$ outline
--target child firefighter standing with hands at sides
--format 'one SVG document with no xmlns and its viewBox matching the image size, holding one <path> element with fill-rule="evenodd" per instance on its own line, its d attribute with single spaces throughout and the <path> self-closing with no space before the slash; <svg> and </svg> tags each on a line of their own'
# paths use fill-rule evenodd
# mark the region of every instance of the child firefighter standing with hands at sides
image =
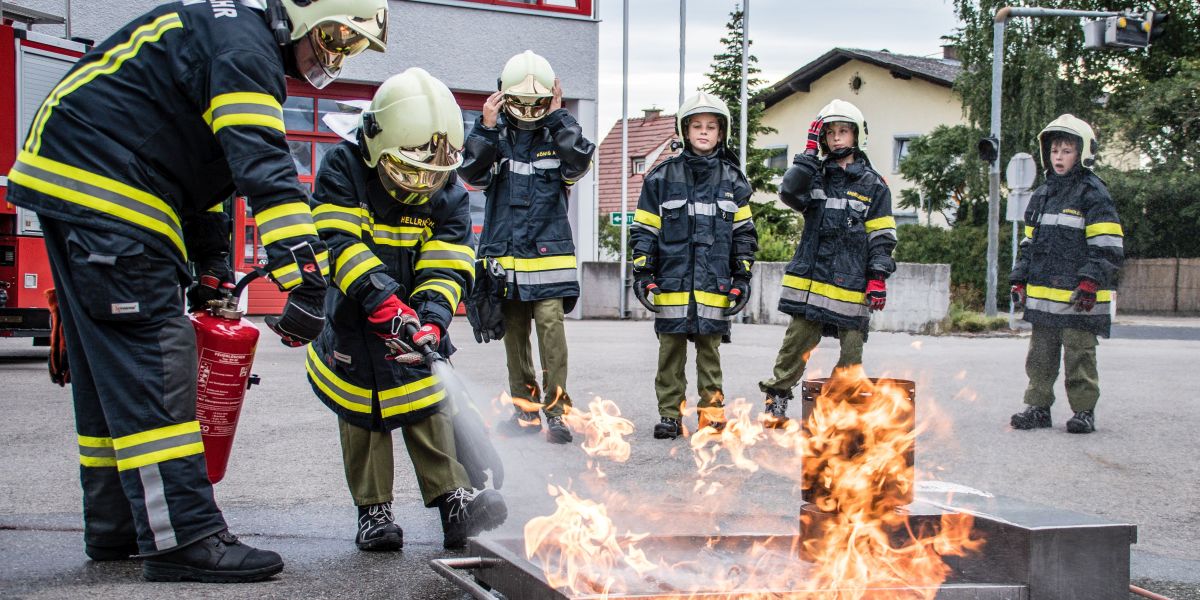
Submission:
<svg viewBox="0 0 1200 600">
<path fill-rule="evenodd" d="M 859 108 L 848 102 L 835 99 L 823 108 L 810 127 L 805 153 L 797 155 L 780 188 L 781 201 L 803 214 L 805 221 L 801 241 L 784 275 L 779 310 L 792 316 L 779 351 L 772 377 L 758 384 L 765 395 L 765 424 L 781 427 L 788 419 L 786 412 L 795 385 L 801 380 L 810 354 L 824 336 L 838 335 L 841 353 L 836 368 L 861 367 L 863 347 L 872 311 L 883 310 L 886 302 L 886 278 L 896 269 L 891 254 L 897 243 L 890 192 L 882 176 L 874 170 L 862 148 L 866 145 L 867 124 Z M 824 158 L 818 159 L 818 148 Z"/>
<path fill-rule="evenodd" d="M 661 421 L 653 427 L 655 439 L 675 439 L 682 433 L 681 410 L 685 402 L 687 342 L 695 343 L 699 396 L 699 426 L 721 428 L 725 423 L 719 345 L 728 339 L 731 317 L 743 309 L 750 295 L 751 269 L 757 249 L 757 237 L 748 202 L 753 191 L 726 144 L 729 134 L 730 113 L 725 103 L 718 98 L 702 92 L 682 104 L 677 115 L 678 132 L 684 143 L 684 151 L 653 169 L 646 176 L 638 203 L 632 234 L 635 295 L 646 308 L 656 314 L 655 327 L 660 347 L 655 385 Z"/>
</svg>

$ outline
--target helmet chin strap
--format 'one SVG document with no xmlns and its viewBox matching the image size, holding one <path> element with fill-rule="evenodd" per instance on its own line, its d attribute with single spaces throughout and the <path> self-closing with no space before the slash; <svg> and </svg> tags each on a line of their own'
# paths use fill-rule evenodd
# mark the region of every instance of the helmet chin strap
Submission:
<svg viewBox="0 0 1200 600">
<path fill-rule="evenodd" d="M 853 154 L 855 148 L 851 147 L 852 148 L 842 148 L 830 151 L 830 156 L 836 159 L 842 159 Z"/>
</svg>

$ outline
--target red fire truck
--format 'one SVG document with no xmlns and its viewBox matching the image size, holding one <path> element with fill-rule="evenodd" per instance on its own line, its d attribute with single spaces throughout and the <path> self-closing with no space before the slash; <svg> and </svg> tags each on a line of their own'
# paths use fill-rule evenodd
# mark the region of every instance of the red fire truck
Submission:
<svg viewBox="0 0 1200 600">
<path fill-rule="evenodd" d="M 88 48 L 87 44 L 16 27 L 13 23 L 22 23 L 26 26 L 63 23 L 61 18 L 6 3 L 3 7 L 3 21 L 0 25 L 0 337 L 33 337 L 35 345 L 48 344 L 50 322 L 45 291 L 53 287 L 50 269 L 36 214 L 7 202 L 7 174 L 13 163 L 36 112 L 51 90 Z"/>
</svg>

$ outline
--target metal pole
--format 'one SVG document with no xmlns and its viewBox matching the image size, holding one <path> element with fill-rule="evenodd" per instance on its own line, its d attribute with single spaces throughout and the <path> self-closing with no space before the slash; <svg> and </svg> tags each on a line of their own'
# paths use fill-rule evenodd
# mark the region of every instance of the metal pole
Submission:
<svg viewBox="0 0 1200 600">
<path fill-rule="evenodd" d="M 1018 250 L 1018 230 L 1017 221 L 1011 221 L 1010 224 L 1012 230 L 1011 255 L 1011 261 L 1010 270 L 1015 269 Z M 1009 329 L 1015 329 L 1015 308 L 1010 299 L 1009 312 Z M 1010 202 L 1012 201 L 1012 197 L 1010 193 Z"/>
<path fill-rule="evenodd" d="M 629 0 L 623 0 L 622 75 L 621 164 L 621 226 L 619 318 L 627 318 L 627 290 L 626 292 L 628 227 L 626 216 L 628 205 L 628 182 L 629 168 L 628 145 L 628 86 L 629 64 Z"/>
<path fill-rule="evenodd" d="M 64 28 L 65 33 L 64 37 L 69 40 L 72 36 L 71 19 L 71 0 L 65 0 L 65 5 Z"/>
<path fill-rule="evenodd" d="M 680 0 L 679 44 L 679 77 L 678 106 L 682 106 L 685 99 L 685 76 L 686 54 L 686 8 L 687 0 Z"/>
<path fill-rule="evenodd" d="M 1000 165 L 1001 159 L 998 145 L 996 160 L 991 163 L 988 174 L 989 184 L 987 244 L 987 272 L 985 306 L 985 314 L 989 317 L 994 317 L 997 313 L 996 297 L 998 272 L 998 234 Z M 1001 117 L 1001 97 L 1003 70 L 1003 54 L 1006 20 L 997 20 L 994 25 L 993 58 L 990 127 L 991 136 L 1000 141 Z"/>
<path fill-rule="evenodd" d="M 750 0 L 744 0 L 743 5 L 742 56 L 740 94 L 741 109 L 740 114 L 740 146 L 739 157 L 742 168 L 748 170 L 747 158 L 748 98 L 748 73 Z"/>
</svg>

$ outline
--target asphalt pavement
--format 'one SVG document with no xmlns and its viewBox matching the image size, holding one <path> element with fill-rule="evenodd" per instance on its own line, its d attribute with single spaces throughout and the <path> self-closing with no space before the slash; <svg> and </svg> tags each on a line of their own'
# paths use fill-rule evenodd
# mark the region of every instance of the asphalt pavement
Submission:
<svg viewBox="0 0 1200 600">
<path fill-rule="evenodd" d="M 233 531 L 250 543 L 281 552 L 287 563 L 284 573 L 270 581 L 246 586 L 142 583 L 137 562 L 93 563 L 83 555 L 76 446 L 69 391 L 48 382 L 44 349 L 31 347 L 28 340 L 0 340 L 0 433 L 5 449 L 0 475 L 0 597 L 45 598 L 330 598 L 386 596 L 437 600 L 464 597 L 430 570 L 427 560 L 444 555 L 436 510 L 423 508 L 402 444 L 397 444 L 396 516 L 405 533 L 405 549 L 399 554 L 360 554 L 353 545 L 357 517 L 344 482 L 335 417 L 313 397 L 304 375 L 302 351 L 285 348 L 265 334 L 254 369 L 264 382 L 250 391 L 227 475 L 215 491 Z M 1200 467 L 1196 460 L 1195 432 L 1200 413 L 1195 393 L 1200 347 L 1200 326 L 1134 322 L 1098 348 L 1102 392 L 1094 435 L 1069 435 L 1062 429 L 1070 414 L 1060 382 L 1052 429 L 1021 433 L 1008 428 L 1008 416 L 1021 408 L 1027 337 L 966 337 L 871 333 L 863 358 L 871 375 L 909 378 L 918 383 L 918 415 L 929 423 L 917 446 L 917 466 L 923 480 L 940 480 L 1139 526 L 1131 570 L 1134 580 L 1177 599 L 1200 598 Z M 698 474 L 687 440 L 655 441 L 649 432 L 657 419 L 653 389 L 657 344 L 649 322 L 569 321 L 570 392 L 579 406 L 597 396 L 614 401 L 635 424 L 628 462 L 591 461 L 578 445 L 552 446 L 536 435 L 496 439 L 509 471 L 503 491 L 510 508 L 509 522 L 490 535 L 520 537 L 527 521 L 555 510 L 547 484 L 563 486 L 608 505 L 615 524 L 621 531 L 728 531 L 734 522 L 794 520 L 800 501 L 793 475 L 778 466 L 787 458 L 761 447 L 749 456 L 766 467 L 753 472 L 725 468 L 705 480 L 722 484 L 714 496 L 694 494 Z M 738 325 L 722 353 L 727 398 L 762 402 L 755 383 L 768 375 L 785 328 L 771 325 Z M 476 345 L 465 323 L 456 321 L 450 332 L 461 347 L 453 362 L 492 420 L 504 416 L 495 400 L 506 384 L 502 343 Z M 808 377 L 828 375 L 837 355 L 836 341 L 827 339 L 812 356 Z"/>
</svg>

